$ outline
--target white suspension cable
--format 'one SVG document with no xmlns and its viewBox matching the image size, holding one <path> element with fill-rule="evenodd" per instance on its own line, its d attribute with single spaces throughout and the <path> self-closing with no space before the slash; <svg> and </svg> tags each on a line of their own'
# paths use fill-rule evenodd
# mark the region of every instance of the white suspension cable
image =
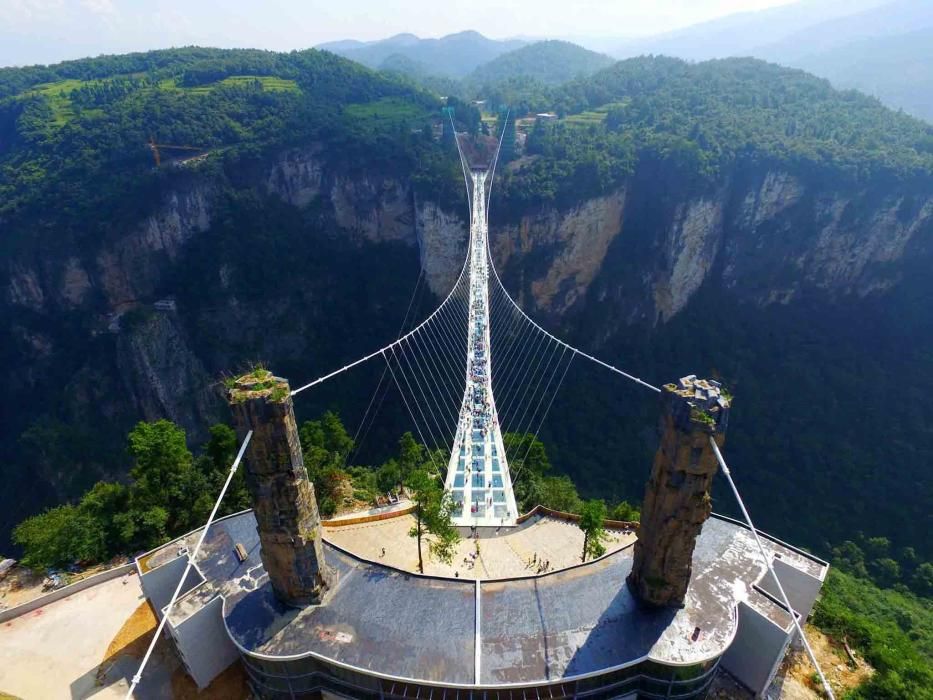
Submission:
<svg viewBox="0 0 933 700">
<path fill-rule="evenodd" d="M 291 391 L 291 395 L 293 396 L 339 375 L 375 357 L 383 354 L 397 345 L 404 339 L 413 334 L 432 321 L 441 309 L 443 309 L 459 285 L 464 276 L 469 260 L 469 255 L 467 255 L 459 276 L 457 280 L 442 303 L 423 321 L 416 327 L 403 336 L 381 348 L 341 368 L 312 381 Z"/>
<path fill-rule="evenodd" d="M 424 340 L 416 344 L 417 350 L 424 356 L 428 357 L 428 362 L 433 369 L 428 371 L 431 376 L 431 381 L 437 386 L 442 388 L 445 398 L 441 400 L 442 405 L 446 405 L 448 400 L 456 404 L 458 400 L 457 392 L 453 392 L 449 383 L 449 375 L 445 375 L 435 357 L 437 353 L 436 348 L 431 347 L 429 352 L 426 347 L 426 341 Z M 417 339 L 417 335 L 408 342 L 412 345 Z M 429 335 L 426 340 L 431 340 Z"/>
<path fill-rule="evenodd" d="M 499 273 L 493 260 L 490 236 L 486 235 L 486 256 L 489 261 L 489 267 L 499 286 L 519 313 L 523 316 L 540 331 L 575 353 L 589 360 L 646 388 L 661 394 L 659 388 L 631 374 L 609 364 L 565 342 L 542 328 L 517 304 L 499 277 Z M 487 231 L 488 229 L 488 216 L 489 210 L 487 207 Z M 500 135 L 499 146 L 502 147 L 502 139 Z M 490 182 L 490 191 L 493 186 Z M 504 128 L 502 134 L 506 134 Z M 498 150 L 496 158 L 498 161 Z"/>
<path fill-rule="evenodd" d="M 531 372 L 531 379 L 540 363 L 541 358 L 550 346 L 550 341 L 545 335 L 536 335 L 529 346 L 522 347 L 524 354 L 519 356 L 525 359 L 521 363 L 511 384 L 505 391 L 501 403 L 502 408 L 500 414 L 508 420 L 512 417 L 510 412 L 518 397 L 527 393 L 530 382 L 525 380 Z M 521 392 L 524 386 L 524 393 Z"/>
<path fill-rule="evenodd" d="M 426 431 L 431 438 L 435 451 L 438 447 L 438 441 L 419 400 L 405 372 L 401 361 L 396 355 L 396 350 L 394 347 L 391 351 L 398 364 L 398 369 L 406 383 L 411 394 L 412 400 L 422 417 Z M 399 345 L 399 353 L 405 358 L 404 348 Z M 410 370 L 415 383 L 417 384 L 417 378 L 414 374 L 414 370 Z M 422 396 L 426 405 L 427 400 L 422 391 Z M 412 362 L 407 360 L 410 367 Z M 423 443 L 427 446 L 428 443 Z"/>
<path fill-rule="evenodd" d="M 752 521 L 742 498 L 737 488 L 727 465 L 714 438 L 710 435 L 709 440 L 721 468 L 734 494 L 745 520 L 753 535 L 764 562 L 780 594 L 783 603 L 789 612 L 797 632 L 813 666 L 818 675 L 829 700 L 836 700 L 832 689 L 825 676 L 806 637 L 796 614 L 783 587 L 774 570 L 771 558 L 767 554 L 758 532 Z"/>
<path fill-rule="evenodd" d="M 447 112 L 451 123 L 451 127 L 460 160 L 463 173 L 467 196 L 470 221 L 472 221 L 472 196 L 469 183 L 469 178 L 467 172 L 466 162 L 459 143 L 459 139 L 453 119 L 452 112 Z"/>
<path fill-rule="evenodd" d="M 163 632 L 164 628 L 189 573 L 201 549 L 209 528 L 215 517 L 220 504 L 240 463 L 246 448 L 251 439 L 252 431 L 249 431 L 243 441 L 228 474 L 224 484 L 193 551 L 189 556 L 183 573 L 167 606 L 146 652 L 136 673 L 133 677 L 125 698 L 129 700 L 133 697 L 134 691 L 141 681 L 142 675 L 154 649 Z"/>
<path fill-rule="evenodd" d="M 525 411 L 527 413 L 528 406 L 534 404 L 535 408 L 529 416 L 527 424 L 525 422 L 524 413 L 517 425 L 519 434 L 525 433 L 531 426 L 547 394 L 547 390 L 560 367 L 560 364 L 567 350 L 565 347 L 558 346 L 561 350 L 553 369 L 550 369 L 551 358 L 558 354 L 556 348 L 547 361 L 544 372 L 539 377 L 536 386 L 528 400 Z M 537 396 L 538 387 L 545 375 L 549 376 L 548 381 L 536 402 L 534 397 Z"/>
<path fill-rule="evenodd" d="M 537 428 L 519 465 L 522 469 L 523 468 L 532 447 L 540 431 L 554 401 L 563 383 L 567 373 L 576 355 L 571 353 L 569 360 L 554 391 L 546 408 L 540 420 Z"/>
<path fill-rule="evenodd" d="M 452 449 L 449 438 L 447 440 L 447 430 L 443 416 L 442 401 L 440 404 L 436 395 L 430 391 L 430 386 L 423 368 L 418 360 L 417 355 L 412 351 L 415 356 L 415 362 L 413 363 L 411 358 L 406 357 L 410 366 L 414 364 L 428 388 L 427 391 L 422 387 L 417 375 L 413 369 L 412 374 L 414 381 L 426 403 L 431 416 L 434 423 L 437 428 L 441 438 L 441 444 Z M 442 417 L 439 419 L 434 411 L 435 406 Z M 427 395 L 435 401 L 433 407 Z M 409 350 L 413 350 L 411 345 L 411 341 L 408 341 Z"/>
<path fill-rule="evenodd" d="M 415 428 L 421 440 L 421 444 L 428 450 L 429 458 L 434 468 L 438 469 L 434 462 L 431 450 L 428 447 L 421 432 L 420 427 L 408 403 L 406 396 L 399 383 L 389 360 L 384 351 L 383 350 L 382 355 L 387 364 L 389 370 L 402 397 L 404 403 L 412 419 Z"/>
<path fill-rule="evenodd" d="M 575 353 L 603 367 L 651 390 L 660 393 L 660 389 L 631 374 L 617 368 L 612 365 L 574 347 L 545 330 L 523 311 L 507 291 L 498 275 L 491 253 L 489 238 L 487 235 L 486 243 L 488 262 L 496 281 L 511 303 L 527 320 L 543 333 Z"/>
<path fill-rule="evenodd" d="M 359 453 L 360 445 L 358 439 L 375 401 L 377 395 L 384 382 L 387 371 L 384 367 L 382 373 L 362 418 L 353 436 L 354 449 L 344 458 L 344 466 Z M 423 266 L 419 274 L 404 316 L 397 333 L 397 337 L 401 336 L 408 322 L 409 315 L 413 307 L 414 301 L 425 275 Z M 364 441 L 369 430 L 368 426 L 363 436 Z M 381 400 L 377 410 L 381 405 Z"/>
<path fill-rule="evenodd" d="M 488 230 L 488 218 L 491 200 L 492 188 L 497 166 L 499 155 L 508 124 L 511 110 L 509 108 L 506 113 L 505 123 L 503 125 L 499 140 L 489 175 L 489 184 L 485 212 L 486 224 Z"/>
</svg>

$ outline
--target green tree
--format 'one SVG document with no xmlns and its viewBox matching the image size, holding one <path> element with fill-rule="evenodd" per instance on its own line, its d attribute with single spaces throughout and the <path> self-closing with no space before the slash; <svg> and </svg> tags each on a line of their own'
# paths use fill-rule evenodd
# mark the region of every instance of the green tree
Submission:
<svg viewBox="0 0 933 700">
<path fill-rule="evenodd" d="M 391 459 L 379 467 L 376 473 L 376 483 L 380 493 L 387 493 L 398 489 L 402 483 L 402 472 L 397 460 Z"/>
<path fill-rule="evenodd" d="M 544 506 L 555 510 L 572 513 L 577 513 L 581 510 L 583 503 L 572 480 L 566 475 L 541 478 L 538 482 L 538 487 L 535 495 L 538 503 Z"/>
<path fill-rule="evenodd" d="M 408 534 L 417 540 L 419 572 L 424 573 L 422 547 L 422 541 L 426 535 L 430 535 L 429 550 L 433 556 L 447 563 L 451 561 L 456 546 L 460 539 L 459 534 L 451 519 L 451 503 L 436 477 L 423 470 L 415 470 L 410 476 L 408 482 L 414 507 L 415 522 Z"/>
<path fill-rule="evenodd" d="M 870 571 L 873 579 L 877 584 L 883 588 L 890 588 L 900 580 L 901 576 L 900 568 L 897 562 L 893 559 L 889 557 L 884 557 L 872 561 L 870 565 Z"/>
<path fill-rule="evenodd" d="M 125 544 L 124 552 L 130 552 L 138 550 L 149 550 L 165 542 L 169 536 L 168 524 L 170 519 L 169 513 L 164 507 L 154 506 L 146 508 L 131 506 L 126 512 L 115 515 L 113 521 L 114 527 L 118 529 L 120 538 Z M 183 534 L 184 530 L 171 531 L 172 534 Z"/>
<path fill-rule="evenodd" d="M 307 421 L 300 427 L 299 434 L 306 468 L 312 481 L 319 487 L 321 476 L 329 469 L 342 469 L 345 465 L 354 443 L 337 414 L 331 411 L 326 411 L 319 420 Z"/>
<path fill-rule="evenodd" d="M 117 519 L 122 514 L 128 511 L 130 500 L 130 493 L 128 488 L 122 484 L 111 482 L 99 482 L 83 495 L 79 505 L 80 510 L 94 519 L 103 533 L 106 552 L 108 556 L 124 551 L 129 543 L 125 537 L 124 532 Z"/>
<path fill-rule="evenodd" d="M 13 530 L 13 541 L 23 548 L 22 563 L 27 566 L 38 569 L 63 566 L 78 562 L 96 562 L 106 556 L 106 538 L 98 520 L 77 506 L 63 505 L 24 520 Z"/>
<path fill-rule="evenodd" d="M 425 447 L 416 441 L 412 433 L 408 431 L 401 436 L 399 443 L 399 448 L 398 465 L 401 472 L 403 482 L 410 485 L 409 480 L 414 472 L 425 468 L 425 464 L 427 461 L 427 451 Z"/>
<path fill-rule="evenodd" d="M 630 504 L 626 501 L 622 501 L 613 508 L 609 517 L 614 520 L 632 522 L 636 522 L 640 521 L 640 511 L 637 507 Z"/>
<path fill-rule="evenodd" d="M 919 595 L 927 597 L 933 597 L 933 563 L 929 562 L 924 562 L 918 566 L 911 578 L 910 585 L 911 589 Z"/>
<path fill-rule="evenodd" d="M 166 419 L 150 423 L 142 422 L 136 425 L 129 435 L 129 450 L 135 461 L 130 473 L 133 480 L 131 491 L 131 509 L 141 513 L 157 507 L 167 512 L 167 527 L 169 532 L 179 533 L 201 523 L 207 516 L 214 501 L 207 492 L 207 482 L 203 475 L 194 469 L 193 457 L 186 444 L 184 430 Z"/>
<path fill-rule="evenodd" d="M 195 468 L 207 481 L 207 496 L 211 499 L 210 508 L 220 492 L 226 480 L 239 447 L 238 441 L 234 430 L 226 424 L 216 424 L 209 429 L 210 439 L 202 446 L 202 453 L 195 461 Z M 218 513 L 225 516 L 251 507 L 251 500 L 246 483 L 244 466 L 237 469 L 232 479 Z"/>
<path fill-rule="evenodd" d="M 868 578 L 868 573 L 865 560 L 865 555 L 861 548 L 854 542 L 847 540 L 840 545 L 832 549 L 832 558 L 834 565 L 856 576 L 863 578 Z"/>
<path fill-rule="evenodd" d="M 584 540 L 581 561 L 585 562 L 588 558 L 597 558 L 605 554 L 604 542 L 606 538 L 604 523 L 607 513 L 606 504 L 601 500 L 595 499 L 587 501 L 583 506 L 580 515 L 579 526 L 584 534 Z"/>
<path fill-rule="evenodd" d="M 812 617 L 814 624 L 828 634 L 838 639 L 844 638 L 862 654 L 875 671 L 869 679 L 845 697 L 855 700 L 933 700 L 933 613 L 927 601 L 889 589 L 880 589 L 869 580 L 856 578 L 838 568 L 831 568 Z"/>
<path fill-rule="evenodd" d="M 533 433 L 505 433 L 503 440 L 513 481 L 513 488 L 517 503 L 521 511 L 527 512 L 540 503 L 544 504 L 542 500 L 543 490 L 542 478 L 551 471 L 551 465 L 544 445 Z"/>
</svg>

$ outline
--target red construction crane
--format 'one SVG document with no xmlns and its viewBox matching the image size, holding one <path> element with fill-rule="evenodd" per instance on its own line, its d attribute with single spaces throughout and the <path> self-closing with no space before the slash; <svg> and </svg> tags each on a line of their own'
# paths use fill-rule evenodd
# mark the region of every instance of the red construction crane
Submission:
<svg viewBox="0 0 933 700">
<path fill-rule="evenodd" d="M 201 151 L 202 152 L 208 150 L 203 148 L 184 145 L 161 144 L 155 142 L 154 136 L 150 135 L 150 139 L 147 144 L 152 152 L 156 167 L 159 167 L 161 163 L 161 156 L 160 149 L 179 150 Z"/>
</svg>

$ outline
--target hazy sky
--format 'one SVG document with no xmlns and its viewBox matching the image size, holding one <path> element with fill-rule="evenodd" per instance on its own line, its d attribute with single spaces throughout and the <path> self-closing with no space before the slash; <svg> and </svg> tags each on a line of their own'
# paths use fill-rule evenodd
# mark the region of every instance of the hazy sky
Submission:
<svg viewBox="0 0 933 700">
<path fill-rule="evenodd" d="M 517 36 L 570 36 L 620 37 L 658 33 L 735 12 L 788 4 L 793 0 L 469 0 L 454 2 L 438 0 L 413 0 L 390 2 L 383 0 L 0 0 L 0 65 L 43 63 L 84 56 L 194 44 L 223 47 L 252 47 L 283 50 L 309 47 L 321 42 L 343 38 L 374 39 L 408 31 L 427 38 L 472 28 L 494 38 Z"/>
</svg>

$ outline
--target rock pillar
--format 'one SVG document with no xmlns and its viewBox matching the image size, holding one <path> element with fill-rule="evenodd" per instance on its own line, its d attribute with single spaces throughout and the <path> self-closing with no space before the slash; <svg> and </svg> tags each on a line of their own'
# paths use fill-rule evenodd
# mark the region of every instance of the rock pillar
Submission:
<svg viewBox="0 0 933 700">
<path fill-rule="evenodd" d="M 731 400 L 724 395 L 718 382 L 698 379 L 692 375 L 661 387 L 661 440 L 646 487 L 637 542 L 634 549 L 634 565 L 627 582 L 637 598 L 649 606 L 682 608 L 692 572 L 692 558 L 697 537 L 711 512 L 710 487 L 718 465 L 708 437 L 713 436 L 719 446 L 723 445 Z"/>
<path fill-rule="evenodd" d="M 325 565 L 319 515 L 313 487 L 305 470 L 288 382 L 265 370 L 255 370 L 230 383 L 227 394 L 238 434 L 242 437 L 251 429 L 253 434 L 245 455 L 247 485 L 250 492 L 260 540 L 262 561 L 274 591 L 281 601 L 290 606 L 301 606 L 320 603 L 327 588 L 332 574 Z"/>
</svg>

